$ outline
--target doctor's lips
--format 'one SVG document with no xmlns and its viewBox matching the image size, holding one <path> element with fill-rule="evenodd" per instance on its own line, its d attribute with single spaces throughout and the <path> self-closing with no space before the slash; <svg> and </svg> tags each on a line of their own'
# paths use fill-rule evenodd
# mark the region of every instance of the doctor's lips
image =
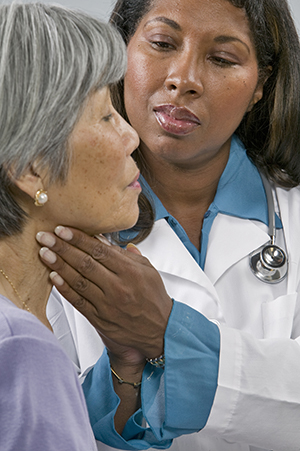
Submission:
<svg viewBox="0 0 300 451">
<path fill-rule="evenodd" d="M 166 104 L 168 105 L 163 105 L 154 107 L 154 112 L 157 120 L 160 125 L 166 132 L 177 135 L 185 135 L 190 133 L 196 129 L 201 123 L 198 117 L 196 116 L 185 107 L 175 107 L 177 106 Z"/>
</svg>

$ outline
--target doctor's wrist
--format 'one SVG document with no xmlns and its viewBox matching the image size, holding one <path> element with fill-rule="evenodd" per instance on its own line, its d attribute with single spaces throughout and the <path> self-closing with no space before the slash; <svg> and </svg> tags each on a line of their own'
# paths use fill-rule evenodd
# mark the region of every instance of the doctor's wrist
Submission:
<svg viewBox="0 0 300 451">
<path fill-rule="evenodd" d="M 162 354 L 158 357 L 152 358 L 146 358 L 146 361 L 152 365 L 153 366 L 157 368 L 164 368 L 165 364 L 165 356 L 166 355 Z"/>
<path fill-rule="evenodd" d="M 110 363 L 111 368 L 119 375 L 121 379 L 128 381 L 133 381 L 135 382 L 141 380 L 142 375 L 146 362 L 144 357 L 138 361 L 134 361 L 123 359 L 108 352 Z"/>
</svg>

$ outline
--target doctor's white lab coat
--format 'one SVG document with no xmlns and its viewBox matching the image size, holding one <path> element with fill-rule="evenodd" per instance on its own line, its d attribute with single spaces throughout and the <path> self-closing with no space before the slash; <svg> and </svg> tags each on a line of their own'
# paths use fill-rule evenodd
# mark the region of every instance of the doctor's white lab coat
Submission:
<svg viewBox="0 0 300 451">
<path fill-rule="evenodd" d="M 278 230 L 276 243 L 286 250 L 289 258 L 288 275 L 282 282 L 272 285 L 261 281 L 254 276 L 249 267 L 249 253 L 269 241 L 268 228 L 262 223 L 219 214 L 214 221 L 210 234 L 204 273 L 165 220 L 157 221 L 149 237 L 138 246 L 141 251 L 159 271 L 170 296 L 178 301 L 185 303 L 219 324 L 221 336 L 220 363 L 216 396 L 207 424 L 200 432 L 176 438 L 170 449 L 174 451 L 237 451 L 272 450 L 277 451 L 300 450 L 300 302 L 299 293 L 300 271 L 300 190 L 296 188 L 291 190 L 277 189 L 280 212 L 284 232 Z M 81 371 L 93 365 L 102 352 L 103 346 L 100 338 L 84 317 L 74 310 L 66 301 L 62 300 L 74 340 Z M 105 451 L 113 449 L 99 442 L 98 449 Z"/>
</svg>

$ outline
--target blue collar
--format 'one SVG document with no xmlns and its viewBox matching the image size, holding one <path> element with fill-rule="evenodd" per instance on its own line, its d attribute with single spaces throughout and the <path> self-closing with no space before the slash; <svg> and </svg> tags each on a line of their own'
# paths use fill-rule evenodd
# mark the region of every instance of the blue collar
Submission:
<svg viewBox="0 0 300 451">
<path fill-rule="evenodd" d="M 151 189 L 145 179 L 141 175 L 140 180 L 143 190 L 147 197 L 151 199 L 155 209 L 155 220 L 165 218 L 169 224 L 185 245 L 200 266 L 204 268 L 208 242 L 209 234 L 213 221 L 217 214 L 220 213 L 245 219 L 256 220 L 268 225 L 268 208 L 266 196 L 261 178 L 257 169 L 247 156 L 245 148 L 240 140 L 234 135 L 232 139 L 229 158 L 226 166 L 220 179 L 214 200 L 205 214 L 202 228 L 201 247 L 201 252 L 191 243 L 187 236 L 185 231 L 174 217 L 170 215 L 159 199 Z M 129 231 L 121 232 L 121 237 L 128 239 L 136 235 Z M 276 228 L 282 228 L 281 221 L 276 214 Z"/>
</svg>

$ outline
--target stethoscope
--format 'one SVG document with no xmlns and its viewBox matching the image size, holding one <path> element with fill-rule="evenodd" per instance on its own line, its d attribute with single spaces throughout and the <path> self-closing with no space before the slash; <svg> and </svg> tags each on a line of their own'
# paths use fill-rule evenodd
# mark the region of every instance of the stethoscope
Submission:
<svg viewBox="0 0 300 451">
<path fill-rule="evenodd" d="M 270 241 L 265 245 L 252 252 L 249 256 L 250 260 L 250 267 L 255 276 L 264 282 L 272 284 L 279 283 L 286 277 L 288 270 L 288 261 L 287 256 L 284 250 L 275 244 L 276 237 L 275 214 L 274 198 L 273 197 L 272 188 L 270 183 L 261 173 L 261 176 L 265 190 L 267 199 L 269 220 L 269 229 L 268 233 L 270 237 Z M 274 191 L 276 196 L 275 189 Z"/>
</svg>

